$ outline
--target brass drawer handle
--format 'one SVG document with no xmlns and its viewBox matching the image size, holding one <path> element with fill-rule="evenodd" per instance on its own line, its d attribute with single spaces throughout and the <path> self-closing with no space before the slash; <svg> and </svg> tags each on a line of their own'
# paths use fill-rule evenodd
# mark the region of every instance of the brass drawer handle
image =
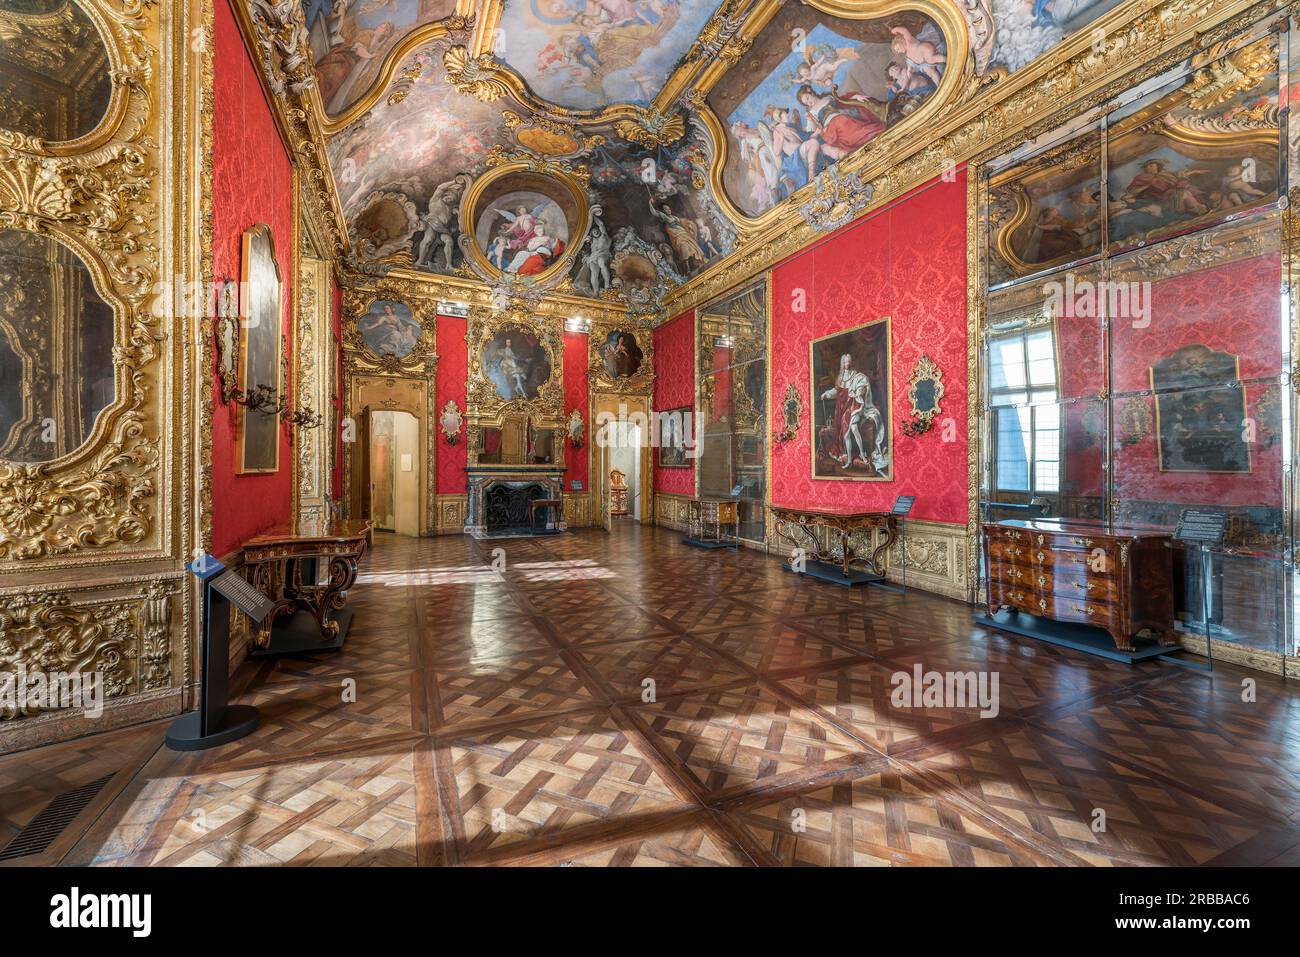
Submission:
<svg viewBox="0 0 1300 957">
<path fill-rule="evenodd" d="M 1087 547 L 1091 547 L 1094 543 L 1092 539 L 1082 538 L 1072 538 L 1070 543 Z"/>
<path fill-rule="evenodd" d="M 1071 608 L 1074 612 L 1086 615 L 1095 615 L 1100 616 L 1104 613 L 1097 609 L 1085 606 L 1072 605 Z"/>
</svg>

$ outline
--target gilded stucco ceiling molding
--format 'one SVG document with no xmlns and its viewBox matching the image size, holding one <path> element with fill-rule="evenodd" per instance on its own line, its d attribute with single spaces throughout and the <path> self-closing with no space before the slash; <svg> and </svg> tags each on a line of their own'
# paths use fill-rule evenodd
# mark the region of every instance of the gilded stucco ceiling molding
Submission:
<svg viewBox="0 0 1300 957">
<path fill-rule="evenodd" d="M 1103 29 L 1110 23 L 1106 45 L 1094 48 L 1090 30 L 1063 43 L 1060 47 L 971 103 L 964 101 L 952 112 L 936 119 L 931 140 L 913 136 L 878 152 L 875 147 L 888 133 L 838 165 L 843 176 L 857 172 L 874 193 L 864 215 L 964 162 L 994 156 L 1010 143 L 1030 140 L 1141 81 L 1169 69 L 1184 58 L 1232 36 L 1285 5 L 1251 3 L 1246 0 L 1168 0 L 1163 4 L 1143 3 L 1136 15 L 1122 7 L 1111 13 L 1133 17 L 1126 22 L 1109 15 L 1098 22 Z M 802 221 L 799 209 L 789 201 L 766 214 L 762 224 L 744 229 L 738 249 L 671 293 L 665 303 L 670 316 L 719 295 L 814 241 L 820 233 Z M 720 127 L 711 131 L 715 138 L 722 133 Z"/>
<path fill-rule="evenodd" d="M 335 116 L 330 116 L 325 109 L 318 88 L 312 92 L 311 100 L 323 133 L 331 134 L 343 129 L 361 117 L 387 96 L 391 103 L 405 98 L 403 87 L 418 77 L 418 67 L 398 73 L 398 68 L 409 55 L 424 44 L 445 37 L 464 42 L 476 19 L 471 11 L 461 12 L 458 5 L 458 12 L 442 20 L 420 26 L 410 32 L 389 51 L 376 78 L 362 95 L 347 109 Z"/>
<path fill-rule="evenodd" d="M 156 191 L 160 175 L 157 141 L 148 131 L 154 118 L 149 86 L 141 80 L 155 75 L 157 51 L 148 40 L 157 30 L 145 5 L 122 8 L 101 0 L 82 0 L 82 8 L 92 15 L 118 69 L 113 75 L 114 96 L 123 100 L 107 141 L 95 133 L 84 142 L 85 152 L 52 152 L 36 139 L 0 135 L 0 227 L 42 235 L 72 250 L 88 270 L 97 293 L 114 310 L 114 399 L 97 418 L 88 437 L 74 451 L 46 462 L 0 462 L 0 561 L 23 561 L 38 567 L 55 559 L 115 548 L 160 549 L 161 436 L 166 426 L 155 409 L 163 378 L 164 309 L 156 310 L 160 219 Z M 7 314 L 23 308 L 22 301 L 7 301 L 0 306 Z M 11 283 L 9 298 L 22 292 Z"/>
<path fill-rule="evenodd" d="M 334 186 L 326 149 L 326 141 L 301 5 L 297 0 L 233 0 L 232 5 L 242 33 L 252 48 L 260 51 L 261 69 L 257 72 L 267 91 L 277 123 L 300 177 L 311 215 L 324 233 L 334 260 L 343 261 L 350 251 L 347 228 Z"/>
</svg>

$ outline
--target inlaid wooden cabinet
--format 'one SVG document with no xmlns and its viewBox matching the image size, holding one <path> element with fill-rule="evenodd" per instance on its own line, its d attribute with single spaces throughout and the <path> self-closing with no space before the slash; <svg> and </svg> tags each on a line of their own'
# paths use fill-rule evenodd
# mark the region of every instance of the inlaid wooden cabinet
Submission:
<svg viewBox="0 0 1300 957">
<path fill-rule="evenodd" d="M 985 555 L 988 574 L 988 602 L 992 615 L 1004 607 L 1055 620 L 1094 625 L 1108 631 L 1120 650 L 1134 650 L 1133 637 L 1148 628 L 1161 644 L 1174 644 L 1174 612 L 1172 591 L 1173 559 L 1169 533 L 1094 522 L 1043 519 L 1031 521 L 1006 521 L 985 525 Z"/>
</svg>

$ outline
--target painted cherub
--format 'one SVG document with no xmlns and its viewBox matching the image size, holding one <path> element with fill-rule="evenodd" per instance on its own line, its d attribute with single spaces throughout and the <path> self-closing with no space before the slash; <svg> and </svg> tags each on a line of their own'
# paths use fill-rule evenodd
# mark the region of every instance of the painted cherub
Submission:
<svg viewBox="0 0 1300 957">
<path fill-rule="evenodd" d="M 903 55 L 907 61 L 907 67 L 911 72 L 926 77 L 937 87 L 942 80 L 943 67 L 946 63 L 946 54 L 940 51 L 937 43 L 915 36 L 906 27 L 894 26 L 889 31 L 895 36 L 891 43 L 891 49 L 894 53 Z"/>
<path fill-rule="evenodd" d="M 1266 192 L 1257 188 L 1247 179 L 1245 170 L 1242 165 L 1235 165 L 1229 168 L 1222 182 L 1222 190 L 1224 198 L 1230 206 L 1238 206 L 1247 204 L 1256 198 L 1266 196 Z"/>
</svg>

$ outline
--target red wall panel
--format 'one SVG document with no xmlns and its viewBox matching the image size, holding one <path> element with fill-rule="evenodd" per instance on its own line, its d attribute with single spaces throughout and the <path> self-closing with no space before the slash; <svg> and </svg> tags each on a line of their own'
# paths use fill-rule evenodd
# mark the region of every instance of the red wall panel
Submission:
<svg viewBox="0 0 1300 957">
<path fill-rule="evenodd" d="M 696 387 L 694 352 L 695 326 L 695 312 L 691 309 L 653 330 L 654 360 L 656 376 L 653 388 L 653 411 L 661 412 L 683 407 L 694 407 Z M 689 496 L 694 494 L 694 468 L 661 469 L 656 465 L 654 469 L 654 486 L 657 491 Z M 699 431 L 692 427 L 692 437 Z M 654 453 L 657 462 L 657 448 Z"/>
<path fill-rule="evenodd" d="M 213 268 L 215 277 L 239 279 L 243 231 L 260 222 L 271 228 L 282 281 L 282 327 L 287 334 L 291 328 L 293 233 L 292 166 L 227 0 L 220 0 L 216 5 L 214 37 L 213 170 Z M 290 519 L 292 504 L 292 469 L 288 430 L 281 429 L 280 471 L 272 474 L 237 476 L 238 458 L 236 406 L 225 406 L 217 399 L 212 422 L 212 460 L 213 554 L 221 556 L 258 532 Z"/>
<path fill-rule="evenodd" d="M 566 416 L 576 407 L 585 423 L 588 419 L 588 337 L 585 333 L 565 332 L 564 337 L 564 384 Z M 567 469 L 563 479 L 565 491 L 573 490 L 572 482 L 580 480 L 582 490 L 588 490 L 589 473 L 590 435 L 585 435 L 582 449 L 576 449 L 565 439 Z"/>
<path fill-rule="evenodd" d="M 793 382 L 805 400 L 804 418 L 796 438 L 773 447 L 772 499 L 775 505 L 842 510 L 887 509 L 899 494 L 917 495 L 913 518 L 965 523 L 968 512 L 967 486 L 966 175 L 961 170 L 953 182 L 935 181 L 776 267 L 773 274 L 773 335 L 770 421 L 782 421 L 780 406 L 788 384 Z M 809 388 L 809 342 L 815 339 L 883 317 L 891 316 L 892 362 L 891 420 L 895 479 L 886 483 L 811 478 L 811 414 Z M 899 425 L 910 409 L 906 393 L 909 376 L 921 354 L 928 354 L 945 374 L 942 413 L 931 432 L 915 439 L 902 436 Z"/>
<path fill-rule="evenodd" d="M 467 319 L 438 315 L 436 345 L 438 357 L 435 386 L 435 409 L 430 412 L 440 418 L 442 409 L 448 401 L 455 401 L 463 416 L 466 410 L 468 359 L 468 348 L 465 340 Z M 436 488 L 438 494 L 463 494 L 467 492 L 467 477 L 464 470 L 467 464 L 467 435 L 463 427 L 457 445 L 449 445 L 440 428 L 437 430 L 436 469 Z"/>
</svg>

